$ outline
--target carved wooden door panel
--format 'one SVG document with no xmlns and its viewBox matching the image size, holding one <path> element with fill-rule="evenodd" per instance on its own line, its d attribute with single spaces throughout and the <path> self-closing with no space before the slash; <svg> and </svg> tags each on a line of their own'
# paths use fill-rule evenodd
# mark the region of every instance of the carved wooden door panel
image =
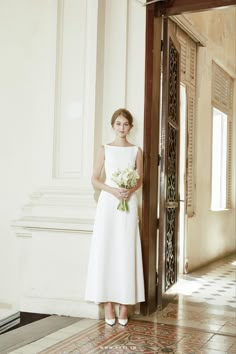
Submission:
<svg viewBox="0 0 236 354">
<path fill-rule="evenodd" d="M 180 131 L 179 118 L 179 103 L 180 81 L 180 47 L 176 38 L 171 29 L 171 22 L 165 17 L 163 32 L 163 63 L 162 106 L 161 129 L 161 155 L 160 178 L 160 204 L 159 227 L 159 246 L 158 269 L 158 297 L 157 299 L 158 307 L 161 308 L 163 295 L 177 280 L 177 265 L 178 233 L 179 203 L 178 179 L 179 171 L 179 135 Z"/>
</svg>

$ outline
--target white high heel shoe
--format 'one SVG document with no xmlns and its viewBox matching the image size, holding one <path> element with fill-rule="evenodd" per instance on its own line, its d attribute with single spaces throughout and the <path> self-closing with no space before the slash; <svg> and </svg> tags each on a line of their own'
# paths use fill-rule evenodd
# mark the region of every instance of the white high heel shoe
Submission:
<svg viewBox="0 0 236 354">
<path fill-rule="evenodd" d="M 118 323 L 123 326 L 126 326 L 128 322 L 128 317 L 125 319 L 118 318 Z M 121 304 L 119 307 L 119 315 L 120 313 Z M 128 312 L 128 307 L 126 311 Z"/>
<path fill-rule="evenodd" d="M 128 318 L 126 319 L 118 319 L 118 323 L 123 326 L 126 326 L 128 322 Z"/>
<path fill-rule="evenodd" d="M 106 319 L 105 317 L 105 323 L 111 326 L 113 326 L 115 324 L 116 320 L 115 318 L 111 319 Z"/>
<path fill-rule="evenodd" d="M 104 305 L 105 319 L 105 323 L 109 325 L 109 326 L 113 326 L 115 323 L 116 322 L 115 315 L 114 311 L 111 305 L 111 303 L 107 303 L 105 304 Z M 111 314 L 115 316 L 112 318 L 107 318 L 106 317 L 106 311 L 107 313 L 108 317 L 112 316 L 111 315 Z M 107 308 L 111 311 L 107 311 L 106 310 Z M 108 314 L 109 312 L 109 315 Z"/>
</svg>

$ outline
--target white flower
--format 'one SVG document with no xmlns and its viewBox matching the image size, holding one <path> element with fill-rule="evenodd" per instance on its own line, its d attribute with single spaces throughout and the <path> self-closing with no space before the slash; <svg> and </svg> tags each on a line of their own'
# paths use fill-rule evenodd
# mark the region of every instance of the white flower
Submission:
<svg viewBox="0 0 236 354">
<path fill-rule="evenodd" d="M 112 174 L 112 179 L 120 188 L 124 188 L 129 189 L 135 187 L 139 178 L 139 176 L 138 171 L 129 167 L 125 169 L 121 171 L 122 170 L 118 169 Z"/>
<path fill-rule="evenodd" d="M 129 167 L 121 171 L 120 169 L 115 170 L 112 175 L 112 180 L 121 188 L 130 189 L 136 186 L 137 182 L 140 177 L 139 176 L 138 171 L 132 168 Z M 126 200 L 122 199 L 119 203 L 117 209 L 123 211 L 128 211 L 128 205 Z"/>
</svg>

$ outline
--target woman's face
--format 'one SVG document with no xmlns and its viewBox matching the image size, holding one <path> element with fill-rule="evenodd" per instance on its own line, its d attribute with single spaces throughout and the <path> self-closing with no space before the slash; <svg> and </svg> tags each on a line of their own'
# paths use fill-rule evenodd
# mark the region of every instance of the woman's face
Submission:
<svg viewBox="0 0 236 354">
<path fill-rule="evenodd" d="M 121 137 L 122 138 L 126 137 L 126 136 L 129 132 L 131 128 L 131 127 L 127 118 L 126 118 L 121 115 L 117 117 L 113 125 L 113 128 L 117 136 Z"/>
</svg>

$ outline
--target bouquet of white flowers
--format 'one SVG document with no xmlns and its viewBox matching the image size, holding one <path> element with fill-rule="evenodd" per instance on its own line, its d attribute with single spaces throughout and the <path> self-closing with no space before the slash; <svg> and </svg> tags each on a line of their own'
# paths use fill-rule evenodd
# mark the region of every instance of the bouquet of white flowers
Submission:
<svg viewBox="0 0 236 354">
<path fill-rule="evenodd" d="M 121 188 L 130 189 L 136 186 L 137 182 L 140 177 L 139 176 L 138 171 L 132 168 L 129 167 L 123 170 L 117 169 L 112 175 L 112 180 Z M 122 199 L 119 203 L 117 207 L 118 210 L 124 211 L 128 211 L 128 205 L 126 200 Z"/>
</svg>

